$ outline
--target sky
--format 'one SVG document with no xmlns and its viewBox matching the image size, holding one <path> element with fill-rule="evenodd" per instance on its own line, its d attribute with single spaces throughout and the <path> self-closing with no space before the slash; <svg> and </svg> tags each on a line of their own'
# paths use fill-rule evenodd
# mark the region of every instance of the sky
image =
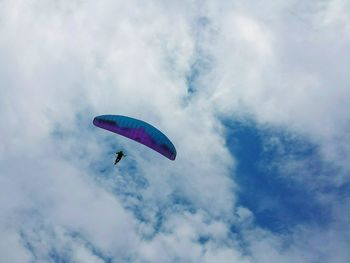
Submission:
<svg viewBox="0 0 350 263">
<path fill-rule="evenodd" d="M 0 139 L 0 262 L 82 262 L 101 263 L 126 262 L 149 263 L 154 262 L 315 263 L 350 263 L 350 103 L 350 4 L 348 0 L 207 1 L 185 0 L 176 1 L 102 0 L 98 1 L 2 0 L 0 6 Z M 147 121 L 161 130 L 171 139 L 177 150 L 177 160 L 171 161 L 142 145 L 94 126 L 91 122 L 96 115 L 116 114 L 129 116 Z M 113 166 L 115 151 L 122 149 L 128 154 L 117 166 Z"/>
</svg>

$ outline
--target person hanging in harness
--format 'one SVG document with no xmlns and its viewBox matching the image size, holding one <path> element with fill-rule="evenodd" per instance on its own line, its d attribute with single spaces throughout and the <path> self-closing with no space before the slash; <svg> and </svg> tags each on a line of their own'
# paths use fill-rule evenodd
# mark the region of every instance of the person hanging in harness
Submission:
<svg viewBox="0 0 350 263">
<path fill-rule="evenodd" d="M 116 159 L 114 165 L 116 165 L 122 158 L 123 157 L 127 156 L 122 152 L 124 151 L 118 151 L 120 152 L 116 152 L 116 156 L 117 154 Z"/>
</svg>

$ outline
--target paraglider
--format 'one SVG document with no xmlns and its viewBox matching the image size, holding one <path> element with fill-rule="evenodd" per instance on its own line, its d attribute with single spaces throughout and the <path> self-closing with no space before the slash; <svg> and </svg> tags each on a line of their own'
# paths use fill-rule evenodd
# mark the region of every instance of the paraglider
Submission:
<svg viewBox="0 0 350 263">
<path fill-rule="evenodd" d="M 150 148 L 166 157 L 171 160 L 175 160 L 176 156 L 176 151 L 175 147 L 168 137 L 159 130 L 153 126 L 141 120 L 125 116 L 119 115 L 102 115 L 94 118 L 93 123 L 96 126 L 126 137 L 133 140 L 138 142 Z M 122 156 L 118 161 L 119 162 Z"/>
<path fill-rule="evenodd" d="M 116 165 L 122 158 L 123 157 L 127 156 L 122 152 L 124 151 L 118 151 L 120 152 L 116 152 L 116 156 L 117 154 L 116 159 L 114 165 Z"/>
</svg>

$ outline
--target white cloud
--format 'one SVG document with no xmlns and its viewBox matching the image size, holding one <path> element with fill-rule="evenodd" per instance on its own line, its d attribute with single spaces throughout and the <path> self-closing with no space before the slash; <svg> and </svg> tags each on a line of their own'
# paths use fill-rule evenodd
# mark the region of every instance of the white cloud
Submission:
<svg viewBox="0 0 350 263">
<path fill-rule="evenodd" d="M 279 15 L 272 14 L 268 21 L 268 16 L 249 14 L 237 14 L 225 13 L 217 25 L 221 30 L 216 44 L 217 48 L 216 59 L 217 66 L 213 73 L 215 82 L 209 84 L 216 89 L 213 98 L 218 106 L 219 110 L 232 114 L 243 110 L 255 115 L 258 121 L 283 125 L 302 133 L 306 134 L 323 146 L 325 157 L 340 165 L 347 167 L 345 160 L 341 160 L 343 154 L 349 155 L 349 148 L 338 141 L 346 140 L 349 127 L 348 100 L 350 95 L 349 90 L 349 78 L 344 69 L 349 67 L 348 53 L 345 48 L 349 40 L 347 34 L 343 35 L 343 27 L 348 24 L 343 19 L 337 27 L 324 25 L 320 19 L 321 14 L 337 12 L 339 16 L 335 15 L 331 16 L 336 22 L 342 15 L 343 9 L 338 6 L 346 5 L 346 1 L 330 1 L 329 5 L 322 6 L 320 10 L 313 10 L 308 14 L 315 22 L 311 24 L 294 15 L 293 6 L 280 8 Z M 231 31 L 235 28 L 234 18 L 239 17 L 240 30 Z M 282 19 L 282 13 L 289 18 L 290 22 Z M 342 34 L 341 38 L 335 37 Z"/>
<path fill-rule="evenodd" d="M 308 262 L 316 257 L 312 251 L 303 256 L 306 249 L 293 243 L 289 249 L 282 248 L 287 239 L 254 227 L 254 215 L 245 207 L 235 207 L 237 187 L 230 174 L 235 164 L 225 144 L 225 132 L 216 116 L 253 115 L 258 122 L 280 126 L 305 134 L 320 145 L 323 157 L 346 170 L 335 177 L 337 186 L 347 181 L 349 149 L 347 144 L 350 119 L 348 102 L 350 98 L 348 73 L 349 63 L 349 20 L 345 14 L 349 7 L 346 1 L 336 0 L 314 7 L 306 6 L 301 15 L 292 10 L 298 4 L 298 13 L 303 6 L 293 1 L 262 5 L 252 1 L 243 1 L 233 4 L 223 1 L 198 4 L 194 0 L 169 3 L 106 0 L 97 2 L 4 1 L 0 13 L 0 91 L 0 115 L 2 119 L 0 155 L 0 176 L 1 260 L 14 262 L 49 261 L 51 249 L 76 262 L 103 262 L 103 257 L 95 254 L 92 247 L 107 257 L 121 261 L 130 258 L 137 262 L 170 262 L 174 259 L 190 262 L 266 262 L 272 259 L 277 262 Z M 105 113 L 125 114 L 147 120 L 164 130 L 175 143 L 178 150 L 177 161 L 169 162 L 139 146 L 113 137 L 113 143 L 130 148 L 129 162 L 135 162 L 135 170 L 148 184 L 143 188 L 137 185 L 129 172 L 121 166 L 101 174 L 91 167 L 96 164 L 109 168 L 110 135 L 92 128 L 92 117 Z M 347 241 L 338 229 L 340 216 L 335 212 L 336 218 L 328 233 L 313 229 L 300 232 L 298 238 L 309 248 L 315 248 L 318 241 L 307 236 L 319 234 L 321 240 L 337 239 L 336 246 L 328 246 L 325 253 L 331 262 L 340 262 L 350 256 L 342 251 Z M 189 95 L 186 81 L 195 62 L 203 58 L 209 65 L 195 81 L 196 90 Z M 243 237 L 231 237 L 230 224 L 238 224 L 241 228 Z M 174 195 L 178 195 L 191 205 L 173 203 Z M 148 220 L 141 222 L 135 215 L 134 207 Z M 124 195 L 126 191 L 141 195 L 140 199 Z M 162 217 L 159 230 L 155 230 L 160 213 Z M 125 186 L 125 192 L 118 192 L 121 181 Z M 248 252 L 241 248 L 243 240 L 248 246 Z"/>
</svg>

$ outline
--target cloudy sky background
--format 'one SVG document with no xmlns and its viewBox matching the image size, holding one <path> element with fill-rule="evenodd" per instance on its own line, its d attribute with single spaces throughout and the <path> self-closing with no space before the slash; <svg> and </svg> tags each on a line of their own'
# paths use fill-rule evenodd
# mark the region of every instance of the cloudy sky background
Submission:
<svg viewBox="0 0 350 263">
<path fill-rule="evenodd" d="M 0 114 L 2 121 L 0 132 L 0 262 L 7 262 L 317 262 L 350 262 L 350 132 L 350 4 L 349 0 L 275 1 L 270 3 L 258 1 L 77 1 L 5 0 L 0 2 Z M 92 126 L 93 117 L 101 114 L 121 114 L 143 119 L 164 131 L 176 146 L 178 153 L 176 161 L 172 162 L 141 145 Z M 129 154 L 117 167 L 113 166 L 114 152 L 122 147 Z"/>
</svg>

